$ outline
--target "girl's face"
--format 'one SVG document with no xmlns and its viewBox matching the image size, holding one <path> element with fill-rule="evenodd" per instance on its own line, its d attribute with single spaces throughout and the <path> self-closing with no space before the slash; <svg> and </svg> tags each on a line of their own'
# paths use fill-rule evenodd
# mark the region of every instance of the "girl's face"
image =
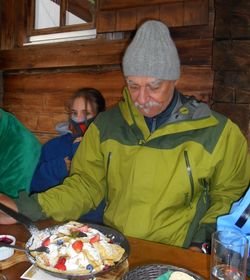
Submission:
<svg viewBox="0 0 250 280">
<path fill-rule="evenodd" d="M 95 106 L 93 106 L 90 102 L 86 102 L 85 98 L 83 97 L 78 97 L 73 101 L 71 111 L 71 118 L 78 123 L 84 122 L 84 121 L 92 118 L 96 116 Z"/>
</svg>

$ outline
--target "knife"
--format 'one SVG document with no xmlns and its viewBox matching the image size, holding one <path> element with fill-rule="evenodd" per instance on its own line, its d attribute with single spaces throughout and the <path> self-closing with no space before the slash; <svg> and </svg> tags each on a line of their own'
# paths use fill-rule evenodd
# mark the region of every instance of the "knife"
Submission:
<svg viewBox="0 0 250 280">
<path fill-rule="evenodd" d="M 1 203 L 0 204 L 0 210 L 2 211 L 22 224 L 23 224 L 32 235 L 37 233 L 39 230 L 36 226 L 31 219 L 24 215 L 12 209 Z"/>
</svg>

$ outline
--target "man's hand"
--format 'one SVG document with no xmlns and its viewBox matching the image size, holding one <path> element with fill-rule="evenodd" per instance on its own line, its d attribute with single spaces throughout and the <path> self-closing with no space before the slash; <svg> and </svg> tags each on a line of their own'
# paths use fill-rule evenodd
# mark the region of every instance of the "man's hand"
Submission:
<svg viewBox="0 0 250 280">
<path fill-rule="evenodd" d="M 0 194 L 0 202 L 10 208 L 16 211 L 18 211 L 17 207 L 14 201 L 9 197 L 3 194 Z M 0 224 L 13 224 L 17 222 L 17 221 L 8 215 L 1 211 L 0 212 Z"/>
<path fill-rule="evenodd" d="M 73 142 L 73 143 L 77 143 L 82 141 L 82 137 L 77 137 Z"/>
<path fill-rule="evenodd" d="M 71 160 L 67 157 L 64 158 L 64 159 L 67 169 L 68 173 L 69 172 L 71 164 Z"/>
</svg>

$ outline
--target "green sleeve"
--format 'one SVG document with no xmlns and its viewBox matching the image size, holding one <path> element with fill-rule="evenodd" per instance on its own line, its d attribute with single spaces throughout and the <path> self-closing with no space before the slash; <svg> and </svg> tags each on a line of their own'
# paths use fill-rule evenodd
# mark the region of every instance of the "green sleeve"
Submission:
<svg viewBox="0 0 250 280">
<path fill-rule="evenodd" d="M 38 194 L 35 194 L 30 196 L 25 192 L 24 191 L 19 193 L 19 198 L 15 199 L 14 200 L 17 206 L 19 212 L 28 217 L 33 221 L 41 220 L 42 219 L 46 219 L 47 217 L 43 211 L 39 203 L 38 202 Z"/>
</svg>

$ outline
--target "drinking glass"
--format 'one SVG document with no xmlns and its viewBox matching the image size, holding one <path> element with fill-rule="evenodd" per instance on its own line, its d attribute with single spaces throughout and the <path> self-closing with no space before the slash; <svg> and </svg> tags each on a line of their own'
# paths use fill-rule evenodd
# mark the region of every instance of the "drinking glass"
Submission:
<svg viewBox="0 0 250 280">
<path fill-rule="evenodd" d="M 211 258 L 210 279 L 213 280 L 221 279 L 228 280 L 242 280 L 246 279 L 246 272 L 248 252 L 248 240 L 246 236 L 236 231 L 224 230 L 226 231 L 217 231 L 212 234 L 211 254 Z"/>
</svg>

